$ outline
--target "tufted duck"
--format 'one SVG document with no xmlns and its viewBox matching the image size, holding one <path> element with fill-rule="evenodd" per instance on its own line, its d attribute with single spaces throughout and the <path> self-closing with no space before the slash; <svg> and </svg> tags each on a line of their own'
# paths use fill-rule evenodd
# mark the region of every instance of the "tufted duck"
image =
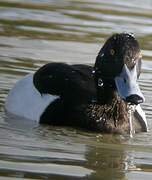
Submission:
<svg viewBox="0 0 152 180">
<path fill-rule="evenodd" d="M 70 65 L 63 63 L 50 63 L 45 65 L 32 75 L 28 75 L 21 79 L 10 92 L 6 100 L 5 107 L 8 112 L 33 120 L 37 120 L 41 123 L 45 123 L 53 125 L 60 125 L 75 126 L 102 132 L 115 133 L 130 133 L 130 126 L 129 120 L 131 115 L 133 120 L 132 124 L 134 129 L 136 132 L 147 131 L 147 122 L 143 111 L 140 106 L 144 99 L 137 82 L 141 69 L 141 58 L 142 58 L 138 42 L 132 34 L 124 33 L 112 35 L 105 43 L 98 53 L 94 67 L 80 64 L 76 65 Z M 135 106 L 134 111 L 130 111 L 130 107 Z"/>
</svg>

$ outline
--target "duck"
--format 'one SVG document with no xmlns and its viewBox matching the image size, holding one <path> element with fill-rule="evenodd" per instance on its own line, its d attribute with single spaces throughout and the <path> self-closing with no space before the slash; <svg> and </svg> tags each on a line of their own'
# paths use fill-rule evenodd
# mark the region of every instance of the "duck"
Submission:
<svg viewBox="0 0 152 180">
<path fill-rule="evenodd" d="M 78 64 L 71 64 L 56 62 L 46 64 L 39 68 L 35 73 L 27 75 L 18 81 L 10 91 L 6 99 L 5 104 L 6 112 L 17 116 L 43 124 L 48 124 L 54 126 L 70 126 L 82 128 L 93 131 L 104 133 L 114 133 L 127 134 L 131 131 L 138 132 L 144 132 L 148 131 L 148 127 L 146 117 L 144 112 L 140 105 L 145 99 L 141 91 L 137 81 L 141 72 L 141 66 L 142 56 L 139 44 L 134 35 L 129 33 L 117 33 L 112 35 L 107 39 L 97 55 L 94 65 Z"/>
</svg>

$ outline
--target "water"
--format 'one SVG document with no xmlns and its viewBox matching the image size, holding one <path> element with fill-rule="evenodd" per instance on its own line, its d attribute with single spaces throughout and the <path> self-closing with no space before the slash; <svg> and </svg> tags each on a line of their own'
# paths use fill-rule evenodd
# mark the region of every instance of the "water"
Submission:
<svg viewBox="0 0 152 180">
<path fill-rule="evenodd" d="M 152 111 L 152 26 L 152 0 L 128 0 L 124 1 L 100 0 L 64 0 L 4 0 L 0 2 L 0 179 L 49 179 L 53 180 L 74 179 L 92 179 L 90 180 L 103 179 L 129 179 L 148 180 L 152 179 Z M 33 72 L 46 63 L 55 61 L 59 62 L 76 63 L 93 64 L 97 53 L 107 37 L 113 33 L 126 31 L 133 32 L 139 41 L 142 49 L 143 57 L 142 74 L 139 81 L 142 90 L 147 101 L 142 105 L 147 116 L 149 127 L 149 132 L 145 133 L 135 134 L 132 139 L 127 136 L 113 135 L 105 135 L 83 131 L 75 128 L 57 127 L 36 124 L 35 122 L 28 122 L 20 118 L 13 117 L 6 114 L 4 110 L 4 102 L 8 92 L 16 81 L 27 74 Z"/>
</svg>

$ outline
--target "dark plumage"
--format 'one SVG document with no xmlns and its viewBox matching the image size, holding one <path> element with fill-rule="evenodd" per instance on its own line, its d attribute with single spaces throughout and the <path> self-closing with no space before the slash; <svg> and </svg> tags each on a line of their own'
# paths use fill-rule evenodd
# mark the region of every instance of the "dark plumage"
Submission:
<svg viewBox="0 0 152 180">
<path fill-rule="evenodd" d="M 119 86 L 119 79 L 114 79 L 120 76 L 122 72 L 123 83 L 128 85 L 130 83 L 131 79 L 127 73 L 129 73 L 135 70 L 135 84 L 137 76 L 139 77 L 141 68 L 141 55 L 139 45 L 133 35 L 125 33 L 120 34 L 116 34 L 110 37 L 106 42 L 99 52 L 94 67 L 86 65 L 70 65 L 62 63 L 50 63 L 40 68 L 34 75 L 33 82 L 36 88 L 42 95 L 47 93 L 53 95 L 57 95 L 60 97 L 51 103 L 40 117 L 40 123 L 45 123 L 53 125 L 66 125 L 75 126 L 97 131 L 104 132 L 125 133 L 129 133 L 128 112 L 128 103 L 137 104 L 143 102 L 143 98 L 139 91 L 140 91 L 138 87 L 136 92 L 125 95 Z M 135 127 L 136 131 L 144 131 L 138 120 L 134 120 Z"/>
</svg>

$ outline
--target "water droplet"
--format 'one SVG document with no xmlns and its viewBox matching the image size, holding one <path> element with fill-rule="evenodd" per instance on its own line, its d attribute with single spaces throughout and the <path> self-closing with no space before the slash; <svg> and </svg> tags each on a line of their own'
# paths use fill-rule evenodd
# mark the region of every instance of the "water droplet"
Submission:
<svg viewBox="0 0 152 180">
<path fill-rule="evenodd" d="M 100 122 L 100 119 L 97 119 L 96 121 L 97 123 Z"/>
<path fill-rule="evenodd" d="M 103 82 L 101 78 L 99 78 L 98 81 L 98 86 L 102 87 L 103 86 Z"/>
<path fill-rule="evenodd" d="M 104 118 L 102 120 L 104 123 L 106 119 Z"/>
<path fill-rule="evenodd" d="M 134 33 L 129 33 L 130 36 L 135 37 Z"/>
</svg>

